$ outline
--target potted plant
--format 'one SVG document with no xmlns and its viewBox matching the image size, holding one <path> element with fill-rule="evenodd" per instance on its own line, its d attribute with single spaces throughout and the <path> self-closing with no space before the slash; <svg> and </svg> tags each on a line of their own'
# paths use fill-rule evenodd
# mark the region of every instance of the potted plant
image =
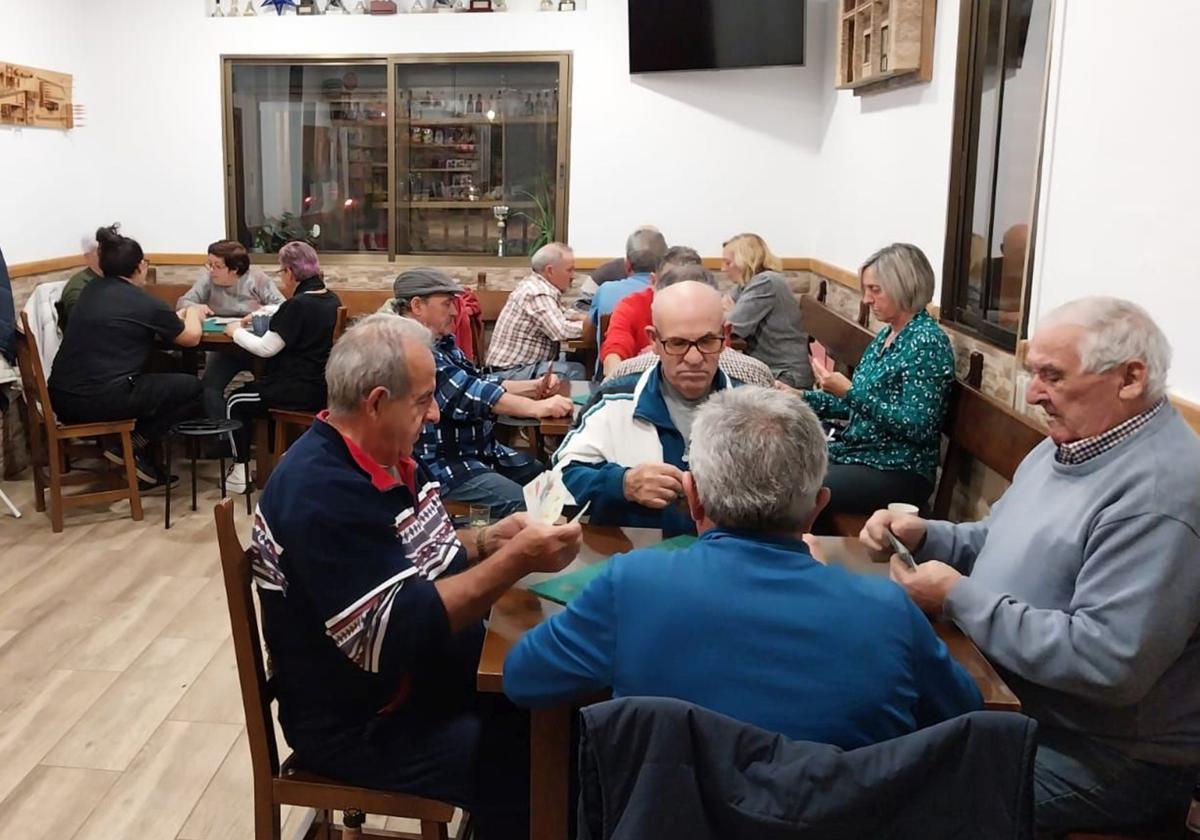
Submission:
<svg viewBox="0 0 1200 840">
<path fill-rule="evenodd" d="M 537 229 L 537 236 L 529 246 L 528 253 L 532 254 L 545 245 L 555 240 L 555 228 L 556 224 L 553 209 L 552 195 L 549 183 L 545 178 L 539 178 L 533 192 L 520 189 L 514 190 L 514 196 L 525 197 L 533 203 L 532 212 L 518 211 L 513 216 L 528 219 Z"/>
<path fill-rule="evenodd" d="M 253 228 L 254 247 L 256 251 L 266 253 L 276 253 L 286 243 L 292 241 L 303 241 L 315 247 L 321 232 L 319 225 L 314 224 L 310 229 L 306 229 L 299 218 L 288 210 L 277 217 L 268 217 L 261 226 Z"/>
</svg>

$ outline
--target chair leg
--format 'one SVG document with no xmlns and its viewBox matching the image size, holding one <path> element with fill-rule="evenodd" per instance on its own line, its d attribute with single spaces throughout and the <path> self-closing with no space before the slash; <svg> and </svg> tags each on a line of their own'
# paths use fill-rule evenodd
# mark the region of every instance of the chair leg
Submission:
<svg viewBox="0 0 1200 840">
<path fill-rule="evenodd" d="M 281 825 L 280 810 L 277 804 L 267 801 L 255 802 L 255 840 L 280 840 L 281 834 Z"/>
<path fill-rule="evenodd" d="M 272 460 L 273 468 L 277 466 L 282 455 L 286 447 L 286 424 L 281 420 L 277 420 L 274 424 L 274 444 L 272 456 Z"/>
<path fill-rule="evenodd" d="M 61 533 L 64 527 L 63 522 L 62 476 L 60 460 L 62 455 L 60 447 L 60 442 L 56 439 L 50 439 L 48 449 L 50 493 L 50 515 L 53 533 Z"/>
<path fill-rule="evenodd" d="M 144 516 L 143 509 L 141 501 L 131 436 L 129 432 L 121 432 L 122 452 L 130 498 L 131 517 L 135 521 L 142 521 Z"/>
<path fill-rule="evenodd" d="M 192 437 L 190 440 L 190 456 L 192 505 L 191 509 L 194 513 L 197 509 L 197 462 L 199 442 L 199 437 Z"/>
<path fill-rule="evenodd" d="M 169 476 L 171 476 L 173 456 L 173 445 L 172 436 L 169 431 L 164 438 L 164 449 L 165 455 L 164 459 L 165 467 L 165 471 L 168 477 L 165 486 L 164 493 L 165 497 L 164 514 L 164 530 L 169 530 L 170 526 L 171 498 L 171 482 Z"/>
</svg>

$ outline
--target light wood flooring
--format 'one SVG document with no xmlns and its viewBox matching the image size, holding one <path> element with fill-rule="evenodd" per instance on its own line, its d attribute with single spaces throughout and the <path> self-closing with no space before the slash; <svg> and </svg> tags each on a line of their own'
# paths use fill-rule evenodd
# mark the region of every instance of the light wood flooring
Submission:
<svg viewBox="0 0 1200 840">
<path fill-rule="evenodd" d="M 163 491 L 144 496 L 145 521 L 132 522 L 125 503 L 66 512 L 64 533 L 53 534 L 47 515 L 34 512 L 32 481 L 0 482 L 24 515 L 16 520 L 0 505 L 0 836 L 37 840 L 96 840 L 108 838 L 155 840 L 252 840 L 252 775 L 212 514 L 218 495 L 215 464 L 202 464 L 198 511 L 191 512 L 186 466 L 175 468 L 183 480 L 172 501 L 172 529 L 163 530 Z M 301 835 L 313 815 L 302 809 L 285 809 L 283 838 Z M 404 832 L 416 828 L 411 821 L 371 819 L 367 824 Z M 250 526 L 243 499 L 237 499 L 238 525 L 244 543 Z"/>
</svg>

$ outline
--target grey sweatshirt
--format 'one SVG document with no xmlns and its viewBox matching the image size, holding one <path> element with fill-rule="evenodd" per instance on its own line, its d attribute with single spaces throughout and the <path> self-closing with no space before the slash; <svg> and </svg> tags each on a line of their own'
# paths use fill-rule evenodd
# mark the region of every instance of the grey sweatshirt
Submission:
<svg viewBox="0 0 1200 840">
<path fill-rule="evenodd" d="M 260 269 L 252 267 L 242 275 L 232 287 L 223 287 L 213 284 L 209 273 L 205 270 L 189 291 L 179 298 L 176 309 L 192 304 L 207 304 L 215 315 L 225 317 L 239 317 L 249 314 L 262 306 L 281 305 L 285 299 L 272 280 Z"/>
<path fill-rule="evenodd" d="M 968 575 L 951 589 L 944 610 L 1002 672 L 1029 714 L 1044 724 L 1086 733 L 1139 760 L 1200 767 L 1200 440 L 1169 404 L 1131 437 L 1102 454 L 1076 466 L 1057 463 L 1053 441 L 1046 440 L 1023 460 L 1009 489 L 981 523 L 931 522 L 920 559 L 942 559 Z"/>
<path fill-rule="evenodd" d="M 808 352 L 808 337 L 803 328 L 799 307 L 785 277 L 777 272 L 764 271 L 751 278 L 743 288 L 734 291 L 735 307 L 726 318 L 734 334 L 748 341 L 747 354 L 766 364 L 775 376 L 795 388 L 807 389 L 812 387 L 813 381 Z"/>
</svg>

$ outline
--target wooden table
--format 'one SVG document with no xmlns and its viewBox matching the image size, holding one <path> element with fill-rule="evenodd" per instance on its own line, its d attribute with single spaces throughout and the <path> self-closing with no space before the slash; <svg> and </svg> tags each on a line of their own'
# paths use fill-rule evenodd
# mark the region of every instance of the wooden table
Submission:
<svg viewBox="0 0 1200 840">
<path fill-rule="evenodd" d="M 562 840 L 568 836 L 570 740 L 571 706 L 531 711 L 530 807 L 532 840 Z M 510 649 L 529 630 L 564 608 L 520 588 L 514 588 L 501 597 L 493 608 L 477 672 L 477 687 L 481 692 L 503 692 L 503 662 Z M 987 710 L 1020 711 L 1020 702 L 970 640 L 950 622 L 934 622 L 934 628 L 957 662 L 965 668 L 979 687 Z M 570 571 L 602 561 L 612 555 L 659 543 L 663 539 L 659 530 L 585 526 L 581 553 L 565 571 Z M 866 574 L 887 575 L 886 557 L 874 554 L 856 538 L 821 537 L 817 549 L 823 560 Z M 520 583 L 521 588 L 551 575 L 530 575 Z"/>
</svg>

